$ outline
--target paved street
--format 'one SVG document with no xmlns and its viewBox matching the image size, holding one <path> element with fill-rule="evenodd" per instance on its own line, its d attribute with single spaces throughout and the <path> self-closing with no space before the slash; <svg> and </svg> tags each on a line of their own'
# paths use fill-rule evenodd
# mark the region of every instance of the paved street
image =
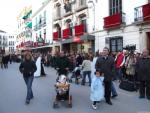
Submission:
<svg viewBox="0 0 150 113">
<path fill-rule="evenodd" d="M 18 70 L 18 68 L 19 64 L 10 64 L 8 70 L 1 70 L 0 68 L 0 113 L 92 113 L 90 112 L 97 113 L 150 113 L 150 101 L 149 101 L 145 99 L 138 99 L 138 93 L 134 92 L 128 92 L 118 89 L 119 96 L 115 99 L 112 100 L 113 104 L 113 106 L 108 105 L 104 102 L 100 102 L 98 110 L 93 110 L 91 107 L 91 102 L 89 98 L 90 92 L 90 88 L 87 86 L 83 86 L 79 85 L 71 84 L 71 93 L 73 97 L 73 108 L 67 108 L 63 105 L 59 108 L 55 109 L 54 110 L 52 106 L 55 95 L 54 85 L 56 77 L 56 71 L 50 67 L 45 69 L 47 74 L 49 74 L 45 77 L 39 78 L 35 78 L 33 84 L 33 88 L 34 98 L 29 105 L 25 105 L 26 88 L 22 76 Z"/>
</svg>

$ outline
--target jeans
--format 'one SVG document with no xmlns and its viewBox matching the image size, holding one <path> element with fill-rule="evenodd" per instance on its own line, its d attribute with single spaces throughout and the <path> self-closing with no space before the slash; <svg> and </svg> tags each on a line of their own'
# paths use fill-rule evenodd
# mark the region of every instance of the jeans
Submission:
<svg viewBox="0 0 150 113">
<path fill-rule="evenodd" d="M 122 75 L 123 77 L 122 70 L 123 69 L 120 68 L 116 69 L 116 71 L 117 79 L 122 80 Z"/>
<path fill-rule="evenodd" d="M 111 90 L 112 96 L 117 95 L 118 95 L 113 82 L 112 80 L 111 85 Z"/>
<path fill-rule="evenodd" d="M 91 84 L 91 71 L 84 71 L 83 74 L 82 85 L 86 85 L 85 84 L 86 75 L 88 75 L 89 83 L 90 86 Z"/>
<path fill-rule="evenodd" d="M 27 93 L 26 100 L 31 100 L 29 99 L 33 98 L 32 85 L 32 81 L 33 83 L 34 76 L 30 76 L 28 77 L 24 77 L 25 82 L 27 87 Z"/>
</svg>

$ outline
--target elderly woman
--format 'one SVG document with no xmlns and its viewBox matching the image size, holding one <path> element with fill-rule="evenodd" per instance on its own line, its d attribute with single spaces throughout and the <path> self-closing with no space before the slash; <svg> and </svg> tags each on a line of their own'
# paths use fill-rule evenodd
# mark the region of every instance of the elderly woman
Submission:
<svg viewBox="0 0 150 113">
<path fill-rule="evenodd" d="M 26 100 L 26 104 L 29 104 L 30 103 L 30 99 L 34 98 L 33 97 L 32 86 L 33 79 L 34 77 L 34 73 L 37 69 L 35 63 L 32 59 L 32 57 L 31 53 L 27 52 L 25 55 L 25 60 L 20 64 L 19 69 L 22 74 L 23 74 L 23 77 L 27 87 L 27 93 Z"/>
</svg>

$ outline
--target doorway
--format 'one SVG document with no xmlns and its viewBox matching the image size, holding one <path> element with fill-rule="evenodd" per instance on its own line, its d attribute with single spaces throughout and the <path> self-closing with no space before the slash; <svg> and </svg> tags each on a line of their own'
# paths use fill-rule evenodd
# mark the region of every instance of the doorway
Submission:
<svg viewBox="0 0 150 113">
<path fill-rule="evenodd" d="M 147 49 L 150 50 L 150 32 L 147 32 Z"/>
</svg>

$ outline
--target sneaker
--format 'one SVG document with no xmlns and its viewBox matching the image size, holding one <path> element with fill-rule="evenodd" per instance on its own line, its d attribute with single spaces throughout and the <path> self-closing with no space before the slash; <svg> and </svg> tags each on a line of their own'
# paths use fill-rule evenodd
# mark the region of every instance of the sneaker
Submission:
<svg viewBox="0 0 150 113">
<path fill-rule="evenodd" d="M 95 111 L 97 108 L 97 106 L 92 104 L 92 107 Z"/>
</svg>

